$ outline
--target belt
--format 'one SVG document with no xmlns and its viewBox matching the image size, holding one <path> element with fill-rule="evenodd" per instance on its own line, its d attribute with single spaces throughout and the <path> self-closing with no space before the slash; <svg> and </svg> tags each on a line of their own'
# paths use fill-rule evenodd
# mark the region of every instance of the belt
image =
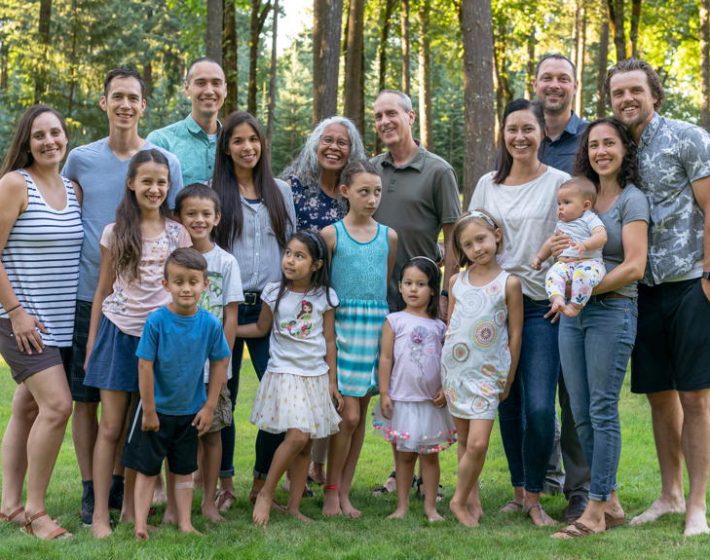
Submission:
<svg viewBox="0 0 710 560">
<path fill-rule="evenodd" d="M 617 299 L 621 298 L 626 299 L 633 299 L 628 296 L 623 295 L 616 292 L 608 292 L 603 294 L 595 295 L 591 295 L 589 302 L 599 302 L 603 301 L 607 299 Z"/>
<path fill-rule="evenodd" d="M 261 292 L 244 292 L 244 300 L 242 303 L 243 305 L 252 306 L 257 305 L 260 300 L 260 296 Z"/>
</svg>

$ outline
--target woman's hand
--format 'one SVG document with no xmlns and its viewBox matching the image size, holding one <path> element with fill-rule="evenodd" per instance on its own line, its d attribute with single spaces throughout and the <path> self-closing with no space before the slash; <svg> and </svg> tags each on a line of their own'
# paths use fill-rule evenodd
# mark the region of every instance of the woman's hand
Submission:
<svg viewBox="0 0 710 560">
<path fill-rule="evenodd" d="M 552 255 L 556 258 L 566 249 L 571 246 L 572 242 L 570 237 L 556 230 L 550 239 L 550 248 Z"/>
<path fill-rule="evenodd" d="M 380 405 L 383 416 L 388 420 L 392 418 L 393 404 L 391 398 L 386 394 L 382 394 L 380 397 Z"/>
<path fill-rule="evenodd" d="M 44 344 L 41 338 L 40 332 L 46 332 L 45 326 L 38 320 L 30 315 L 21 307 L 10 313 L 10 319 L 13 332 L 19 351 L 32 355 L 34 349 L 38 354 L 43 352 Z"/>
</svg>

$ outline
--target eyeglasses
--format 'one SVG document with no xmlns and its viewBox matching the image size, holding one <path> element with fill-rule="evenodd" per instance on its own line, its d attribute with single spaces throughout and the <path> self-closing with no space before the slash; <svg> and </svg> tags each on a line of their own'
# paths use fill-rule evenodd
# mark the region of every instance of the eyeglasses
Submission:
<svg viewBox="0 0 710 560">
<path fill-rule="evenodd" d="M 320 143 L 327 146 L 332 146 L 334 143 L 338 148 L 343 149 L 350 149 L 350 142 L 342 139 L 336 139 L 331 136 L 325 136 L 320 138 Z"/>
</svg>

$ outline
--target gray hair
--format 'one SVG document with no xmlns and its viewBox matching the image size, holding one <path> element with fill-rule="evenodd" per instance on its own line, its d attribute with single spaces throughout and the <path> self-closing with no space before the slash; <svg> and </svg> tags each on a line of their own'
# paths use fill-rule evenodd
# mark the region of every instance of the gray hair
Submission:
<svg viewBox="0 0 710 560">
<path fill-rule="evenodd" d="M 352 121 L 344 116 L 332 116 L 321 121 L 307 138 L 304 145 L 299 154 L 281 173 L 282 178 L 287 179 L 292 176 L 296 176 L 304 186 L 320 185 L 321 168 L 318 162 L 317 149 L 324 131 L 328 126 L 337 124 L 345 127 L 347 133 L 350 140 L 350 150 L 347 164 L 367 158 L 360 134 Z"/>
<path fill-rule="evenodd" d="M 410 96 L 403 92 L 398 90 L 388 89 L 383 89 L 378 93 L 377 100 L 383 95 L 388 94 L 396 95 L 399 99 L 400 105 L 403 110 L 408 113 L 413 111 L 413 105 Z"/>
</svg>

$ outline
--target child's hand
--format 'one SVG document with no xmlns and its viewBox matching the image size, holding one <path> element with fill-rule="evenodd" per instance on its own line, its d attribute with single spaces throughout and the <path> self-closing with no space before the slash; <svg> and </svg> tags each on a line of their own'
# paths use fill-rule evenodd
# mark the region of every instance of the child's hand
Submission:
<svg viewBox="0 0 710 560">
<path fill-rule="evenodd" d="M 541 266 L 542 263 L 540 258 L 536 256 L 532 261 L 530 265 L 534 270 L 540 270 Z"/>
<path fill-rule="evenodd" d="M 160 426 L 158 417 L 156 411 L 150 411 L 150 412 L 143 410 L 141 430 L 147 432 L 157 432 Z"/>
<path fill-rule="evenodd" d="M 206 405 L 196 414 L 192 424 L 197 428 L 199 437 L 200 436 L 204 435 L 209 429 L 213 421 L 214 409 Z"/>
<path fill-rule="evenodd" d="M 392 419 L 393 405 L 391 398 L 386 394 L 382 394 L 380 397 L 380 405 L 383 416 L 387 419 Z"/>
<path fill-rule="evenodd" d="M 570 248 L 574 250 L 580 257 L 584 255 L 587 250 L 586 246 L 581 242 L 571 242 L 570 244 Z"/>
<path fill-rule="evenodd" d="M 432 400 L 432 403 L 438 408 L 443 408 L 446 404 L 446 399 L 444 394 L 443 389 L 439 389 L 434 396 Z"/>
<path fill-rule="evenodd" d="M 504 389 L 500 396 L 500 402 L 501 402 L 505 401 L 508 397 L 511 389 L 512 384 L 509 380 L 506 384 Z"/>
<path fill-rule="evenodd" d="M 342 396 L 338 390 L 336 385 L 332 384 L 330 386 L 330 394 L 337 412 L 341 412 L 344 405 L 344 401 Z"/>
</svg>

